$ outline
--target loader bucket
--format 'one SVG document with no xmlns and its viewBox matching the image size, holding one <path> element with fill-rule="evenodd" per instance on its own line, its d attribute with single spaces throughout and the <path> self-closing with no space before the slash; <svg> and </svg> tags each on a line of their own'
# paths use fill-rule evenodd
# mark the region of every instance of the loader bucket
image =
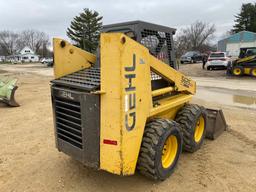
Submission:
<svg viewBox="0 0 256 192">
<path fill-rule="evenodd" d="M 0 78 L 0 102 L 3 102 L 10 106 L 15 107 L 21 106 L 16 102 L 15 97 L 15 93 L 18 87 L 19 86 L 16 86 L 17 79 Z"/>
<path fill-rule="evenodd" d="M 207 115 L 206 132 L 206 138 L 209 139 L 213 140 L 217 138 L 219 136 L 225 131 L 227 130 L 227 126 L 225 118 L 223 114 L 222 110 L 218 109 L 206 109 L 207 111 Z"/>
</svg>

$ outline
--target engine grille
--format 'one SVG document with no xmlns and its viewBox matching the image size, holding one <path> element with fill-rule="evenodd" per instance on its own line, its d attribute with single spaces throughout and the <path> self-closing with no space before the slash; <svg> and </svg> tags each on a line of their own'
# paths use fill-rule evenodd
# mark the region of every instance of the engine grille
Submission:
<svg viewBox="0 0 256 192">
<path fill-rule="evenodd" d="M 100 68 L 92 67 L 91 68 L 85 69 L 79 71 L 65 76 L 58 79 L 52 81 L 52 83 L 57 84 L 55 85 L 60 85 L 68 87 L 77 88 L 81 90 L 91 91 L 99 89 L 100 85 Z"/>
<path fill-rule="evenodd" d="M 64 98 L 55 97 L 54 102 L 55 100 L 55 105 L 56 125 L 56 129 L 58 138 L 63 140 L 68 143 L 81 149 L 83 148 L 82 139 L 82 132 L 81 119 L 80 102 L 73 101 L 64 99 Z"/>
</svg>

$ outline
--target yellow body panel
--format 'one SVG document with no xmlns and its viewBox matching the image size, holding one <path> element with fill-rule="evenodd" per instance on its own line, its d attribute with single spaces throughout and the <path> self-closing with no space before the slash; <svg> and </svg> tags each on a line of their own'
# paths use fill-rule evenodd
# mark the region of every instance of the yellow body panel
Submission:
<svg viewBox="0 0 256 192">
<path fill-rule="evenodd" d="M 171 67 L 157 59 L 149 53 L 149 50 L 142 45 L 121 33 L 102 33 L 100 40 L 100 64 L 101 82 L 100 89 L 93 93 L 100 95 L 100 169 L 116 174 L 123 175 L 132 175 L 135 171 L 140 148 L 146 122 L 153 118 L 165 118 L 174 119 L 178 110 L 190 101 L 196 90 L 196 83 Z M 84 68 L 88 68 L 96 62 L 96 57 L 92 54 L 75 47 L 63 40 L 59 39 L 54 39 L 54 73 L 56 78 L 78 71 Z M 171 84 L 167 87 L 152 91 L 151 84 L 151 72 L 155 73 Z M 106 140 L 115 142 L 115 145 L 105 144 Z M 165 95 L 165 97 L 160 96 Z"/>
<path fill-rule="evenodd" d="M 184 91 L 191 94 L 195 94 L 196 92 L 196 82 L 191 79 L 167 65 L 162 62 L 156 58 L 152 56 L 150 56 L 150 65 L 152 70 L 159 75 L 170 81 L 175 83 L 175 89 L 181 92 Z"/>
<path fill-rule="evenodd" d="M 156 116 L 157 116 L 165 111 L 167 111 L 181 105 L 185 105 L 184 104 L 189 102 L 192 98 L 192 95 L 180 94 L 179 95 L 173 96 L 162 100 L 158 102 L 159 104 L 159 105 L 153 108 L 151 108 L 150 112 L 149 117 Z"/>
<path fill-rule="evenodd" d="M 95 63 L 96 60 L 96 56 L 90 53 L 76 47 L 64 40 L 56 38 L 53 39 L 54 60 L 54 74 L 55 78 L 59 78 L 66 75 L 77 71 L 86 68 L 91 67 L 91 63 Z"/>
<path fill-rule="evenodd" d="M 255 55 L 251 56 L 250 56 L 243 58 L 237 60 L 237 63 L 241 63 L 244 62 L 249 61 L 255 58 Z"/>
<path fill-rule="evenodd" d="M 100 169 L 102 169 L 115 174 L 128 175 L 134 174 L 140 149 L 142 139 L 146 122 L 151 118 L 158 117 L 162 117 L 174 119 L 177 112 L 186 103 L 190 101 L 195 91 L 195 82 L 176 71 L 152 56 L 146 48 L 135 41 L 120 33 L 108 33 L 106 34 L 101 34 L 100 48 L 101 52 L 101 90 L 104 94 L 101 95 L 101 131 L 100 136 L 101 140 L 100 147 Z M 151 91 L 151 75 L 150 71 L 152 71 L 174 84 L 174 88 L 165 88 L 161 90 Z M 156 96 L 167 93 L 175 90 L 178 94 L 158 101 L 158 105 L 153 106 L 152 95 Z M 103 144 L 105 139 L 117 141 L 117 146 Z"/>
<path fill-rule="evenodd" d="M 244 74 L 249 75 L 250 75 L 250 72 L 251 68 L 245 67 L 244 70 Z"/>
<path fill-rule="evenodd" d="M 149 114 L 150 108 L 152 106 L 151 93 L 151 87 L 150 70 L 148 62 L 148 50 L 128 37 L 123 45 L 122 38 L 126 38 L 121 34 L 101 34 L 101 91 L 106 93 L 101 95 L 101 127 L 100 168 L 113 173 L 128 175 L 135 173 L 136 164 L 146 120 Z M 116 140 L 119 145 L 115 146 L 102 144 L 104 139 Z M 128 91 L 125 89 L 132 87 Z M 139 63 L 143 61 L 144 65 Z M 129 82 L 129 74 L 130 76 L 130 85 Z M 136 78 L 131 77 L 136 76 Z"/>
</svg>

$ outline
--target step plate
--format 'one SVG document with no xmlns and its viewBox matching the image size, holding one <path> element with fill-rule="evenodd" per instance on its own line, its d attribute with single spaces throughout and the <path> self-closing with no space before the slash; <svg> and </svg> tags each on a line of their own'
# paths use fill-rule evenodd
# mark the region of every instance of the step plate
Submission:
<svg viewBox="0 0 256 192">
<path fill-rule="evenodd" d="M 77 72 L 73 73 L 52 81 L 50 81 L 56 85 L 61 85 L 66 87 L 75 88 L 87 91 L 91 91 L 98 90 L 100 87 L 100 68 L 92 67 L 90 68 L 81 70 Z"/>
</svg>

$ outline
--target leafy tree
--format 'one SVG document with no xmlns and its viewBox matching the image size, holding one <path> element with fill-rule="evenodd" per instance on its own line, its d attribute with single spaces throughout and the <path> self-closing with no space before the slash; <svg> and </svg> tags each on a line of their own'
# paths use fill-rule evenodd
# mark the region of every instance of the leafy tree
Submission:
<svg viewBox="0 0 256 192">
<path fill-rule="evenodd" d="M 240 13 L 235 16 L 236 17 L 235 21 L 235 25 L 233 26 L 232 33 L 236 33 L 242 31 L 249 31 L 256 32 L 256 3 L 252 4 L 253 3 L 248 3 L 246 4 L 242 4 L 241 10 Z"/>
<path fill-rule="evenodd" d="M 102 27 L 102 16 L 99 16 L 99 13 L 95 11 L 92 11 L 86 8 L 87 9 L 84 9 L 82 13 L 79 14 L 79 16 L 74 17 L 73 21 L 72 21 L 70 26 L 67 30 L 67 35 L 71 40 L 75 42 L 76 46 L 77 46 L 87 51 L 91 52 L 95 52 L 97 48 L 99 39 L 100 30 Z"/>
</svg>

